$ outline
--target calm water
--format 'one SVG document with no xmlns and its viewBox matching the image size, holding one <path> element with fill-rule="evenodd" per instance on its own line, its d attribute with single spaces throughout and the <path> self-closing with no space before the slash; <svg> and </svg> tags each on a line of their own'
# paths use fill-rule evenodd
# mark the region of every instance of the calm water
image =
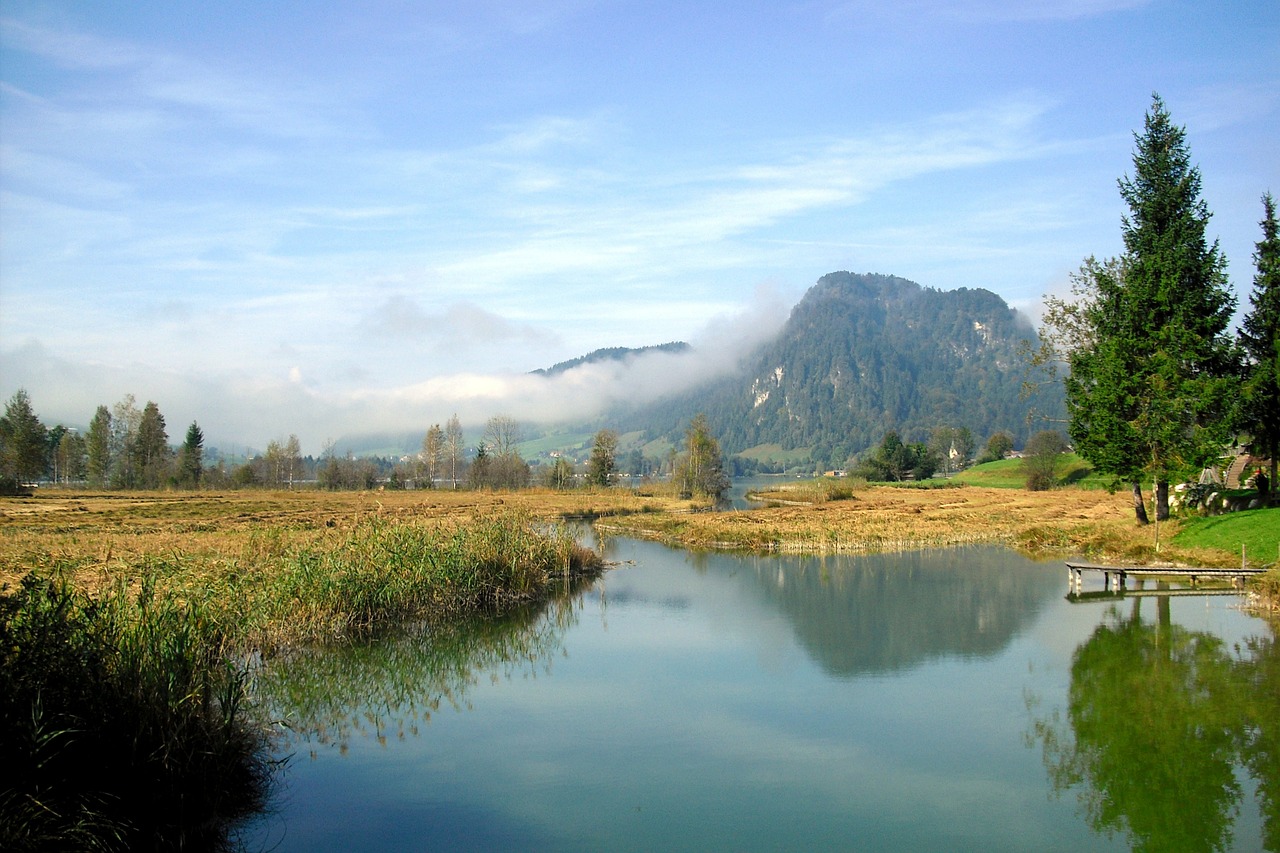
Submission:
<svg viewBox="0 0 1280 853">
<path fill-rule="evenodd" d="M 1274 850 L 1280 830 L 1280 664 L 1270 628 L 1238 611 L 1236 597 L 1140 599 L 1070 604 L 1061 563 L 1036 564 L 999 549 L 966 549 L 887 556 L 792 558 L 698 555 L 621 538 L 607 544 L 608 557 L 621 563 L 585 594 L 538 614 L 441 633 L 423 630 L 275 665 L 262 686 L 295 729 L 281 750 L 294 753 L 273 814 L 247 831 L 249 846 L 282 850 L 1126 850 Z"/>
</svg>

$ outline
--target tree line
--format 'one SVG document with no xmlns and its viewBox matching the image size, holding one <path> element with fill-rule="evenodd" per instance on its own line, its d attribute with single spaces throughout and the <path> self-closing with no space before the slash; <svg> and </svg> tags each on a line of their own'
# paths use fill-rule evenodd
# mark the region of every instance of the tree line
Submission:
<svg viewBox="0 0 1280 853">
<path fill-rule="evenodd" d="M 1122 219 L 1123 254 L 1109 259 L 1088 258 L 1073 278 L 1070 298 L 1046 297 L 1045 329 L 1037 360 L 1041 365 L 1064 365 L 1069 434 L 1076 450 L 1116 487 L 1128 485 L 1138 523 L 1148 523 L 1142 484 L 1152 484 L 1156 519 L 1169 516 L 1169 486 L 1216 463 L 1234 438 L 1250 445 L 1256 454 L 1270 460 L 1271 482 L 1275 480 L 1280 424 L 1280 249 L 1274 200 L 1269 192 L 1263 195 L 1262 237 L 1256 244 L 1250 309 L 1236 335 L 1228 329 L 1237 303 L 1228 283 L 1225 258 L 1206 234 L 1210 213 L 1201 195 L 1201 174 L 1192 163 L 1184 128 L 1175 124 L 1159 96 L 1154 95 L 1141 132 L 1135 134 L 1134 173 L 1119 180 L 1119 191 L 1129 210 Z"/>
<path fill-rule="evenodd" d="M 556 458 L 535 478 L 534 467 L 521 456 L 522 428 L 516 420 L 503 414 L 489 418 L 479 443 L 468 448 L 461 423 L 455 413 L 444 425 L 433 424 L 427 429 L 418 454 L 394 459 L 338 454 L 332 442 L 327 443 L 319 459 L 302 455 L 297 435 L 269 442 L 265 452 L 255 454 L 238 465 L 206 458 L 203 429 L 193 420 L 181 445 L 170 446 L 166 422 L 156 403 L 150 400 L 140 409 L 132 393 L 111 407 L 99 405 L 85 433 L 60 425 L 47 429 L 34 410 L 28 392 L 20 388 L 9 400 L 0 419 L 0 494 L 20 493 L 26 484 L 42 481 L 107 489 L 294 487 L 304 484 L 324 489 L 423 488 L 522 489 L 536 482 L 555 489 L 614 486 L 623 474 L 646 468 L 637 451 L 620 458 L 616 431 L 602 428 L 594 436 L 589 459 L 581 472 L 565 457 Z M 673 452 L 669 470 L 683 494 L 717 497 L 729 487 L 725 461 L 705 416 L 697 415 L 689 426 L 684 452 Z"/>
</svg>

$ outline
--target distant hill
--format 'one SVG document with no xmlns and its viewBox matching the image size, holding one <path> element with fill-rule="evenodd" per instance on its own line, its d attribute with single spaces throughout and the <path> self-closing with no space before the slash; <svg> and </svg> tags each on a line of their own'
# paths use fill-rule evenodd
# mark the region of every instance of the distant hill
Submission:
<svg viewBox="0 0 1280 853">
<path fill-rule="evenodd" d="M 659 352 L 673 354 L 681 354 L 690 350 L 690 346 L 683 342 L 671 342 L 663 344 L 636 348 L 617 347 L 598 349 L 586 355 L 556 364 L 549 368 L 530 371 L 533 375 L 554 376 L 583 365 L 607 361 L 624 361 L 641 355 Z"/>
<path fill-rule="evenodd" d="M 850 456 L 877 444 L 891 428 L 908 440 L 923 440 L 935 426 L 969 427 L 978 443 L 997 430 L 1008 429 L 1021 439 L 1045 424 L 1026 422 L 1031 409 L 1062 418 L 1064 407 L 1060 387 L 1023 399 L 1024 364 L 1019 348 L 1036 340 L 1034 329 L 998 296 L 984 289 L 935 290 L 895 276 L 835 272 L 822 277 L 796 305 L 781 332 L 746 361 L 741 373 L 643 409 L 616 413 L 615 420 L 657 436 L 677 434 L 698 410 L 707 413 L 725 451 L 731 454 L 769 443 L 787 448 L 808 448 L 814 461 L 838 465 Z"/>
</svg>

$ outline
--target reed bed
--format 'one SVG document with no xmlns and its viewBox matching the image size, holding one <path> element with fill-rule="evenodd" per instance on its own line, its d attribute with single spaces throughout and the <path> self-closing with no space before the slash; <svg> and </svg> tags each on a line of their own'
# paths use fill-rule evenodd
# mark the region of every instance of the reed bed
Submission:
<svg viewBox="0 0 1280 853">
<path fill-rule="evenodd" d="M 375 503 L 347 513 L 302 499 L 218 520 L 201 515 L 202 507 L 164 500 L 98 508 L 97 520 L 28 512 L 28 524 L 0 524 L 0 561 L 5 577 L 0 609 L 0 849 L 216 849 L 225 845 L 230 821 L 261 806 L 271 774 L 260 720 L 252 703 L 249 659 L 289 645 L 352 636 L 398 620 L 489 612 L 544 599 L 562 586 L 602 570 L 600 557 L 528 513 L 488 501 L 474 513 L 456 503 L 450 512 L 380 511 Z"/>
<path fill-rule="evenodd" d="M 0 845 L 5 850 L 48 850 L 220 849 L 226 845 L 226 825 L 262 807 L 271 767 L 264 759 L 265 736 L 245 712 L 247 670 L 225 654 L 225 638 L 200 606 L 157 596 L 149 583 L 136 592 L 119 585 L 95 597 L 75 588 L 63 577 L 32 576 L 0 601 Z"/>
</svg>

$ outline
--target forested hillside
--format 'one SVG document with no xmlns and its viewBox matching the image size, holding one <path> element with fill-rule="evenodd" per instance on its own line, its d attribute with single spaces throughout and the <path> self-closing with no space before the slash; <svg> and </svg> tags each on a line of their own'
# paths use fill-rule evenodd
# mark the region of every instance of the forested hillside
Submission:
<svg viewBox="0 0 1280 853">
<path fill-rule="evenodd" d="M 1022 397 L 1025 368 L 1019 345 L 1035 340 L 1035 331 L 998 296 L 984 289 L 934 290 L 898 277 L 840 272 L 825 275 L 807 292 L 778 336 L 748 360 L 742 373 L 620 419 L 660 436 L 676 431 L 696 410 L 706 412 L 726 451 L 732 453 L 771 443 L 787 448 L 810 447 L 815 461 L 837 464 L 879 442 L 887 430 L 897 430 L 905 440 L 922 440 L 937 426 L 967 427 L 979 438 L 1006 428 L 1020 438 L 1044 425 L 1026 423 L 1031 409 L 1060 419 L 1064 413 L 1060 388 L 1045 389 L 1029 400 Z"/>
</svg>

